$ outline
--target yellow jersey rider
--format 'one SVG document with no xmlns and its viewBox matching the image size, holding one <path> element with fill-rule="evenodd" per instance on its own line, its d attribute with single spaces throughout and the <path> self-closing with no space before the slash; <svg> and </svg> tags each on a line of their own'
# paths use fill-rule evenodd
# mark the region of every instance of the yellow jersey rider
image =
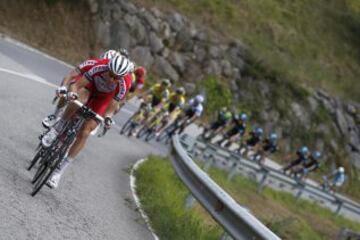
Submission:
<svg viewBox="0 0 360 240">
<path fill-rule="evenodd" d="M 160 129 L 157 131 L 156 136 L 160 136 L 159 135 L 164 128 L 165 127 L 166 127 L 169 122 L 169 120 L 176 118 L 177 114 L 178 114 L 182 111 L 181 110 L 185 103 L 185 89 L 182 87 L 180 87 L 176 89 L 176 91 L 170 94 L 169 99 L 164 110 L 168 112 L 162 120 Z"/>
<path fill-rule="evenodd" d="M 168 102 L 168 107 L 167 109 L 169 113 L 171 113 L 176 109 L 182 108 L 184 106 L 185 102 L 185 89 L 182 87 L 180 87 L 176 89 L 176 91 L 170 94 Z"/>
<path fill-rule="evenodd" d="M 159 106 L 159 104 L 165 101 L 169 98 L 169 88 L 171 84 L 170 80 L 166 79 L 163 79 L 161 83 L 156 84 L 149 90 L 150 92 L 149 96 L 151 96 L 151 104 L 152 108 Z"/>
</svg>

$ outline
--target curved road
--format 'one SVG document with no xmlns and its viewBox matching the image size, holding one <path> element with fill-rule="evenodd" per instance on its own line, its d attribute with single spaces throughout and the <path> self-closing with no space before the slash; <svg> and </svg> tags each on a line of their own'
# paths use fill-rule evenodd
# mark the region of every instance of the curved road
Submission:
<svg viewBox="0 0 360 240">
<path fill-rule="evenodd" d="M 0 239 L 109 239 L 152 239 L 152 235 L 147 229 L 133 203 L 129 182 L 129 169 L 133 163 L 151 153 L 164 154 L 168 153 L 167 147 L 153 143 L 147 144 L 135 139 L 130 139 L 120 136 L 116 131 L 112 130 L 103 138 L 92 137 L 84 150 L 66 172 L 58 189 L 54 190 L 44 187 L 39 194 L 34 197 L 30 196 L 32 186 L 30 182 L 33 172 L 29 172 L 25 169 L 34 154 L 34 149 L 38 141 L 37 137 L 42 130 L 40 122 L 53 108 L 51 101 L 55 90 L 48 84 L 44 80 L 54 84 L 59 83 L 63 75 L 69 71 L 70 67 L 54 59 L 49 58 L 38 52 L 23 47 L 5 39 L 0 39 L 0 188 Z M 126 120 L 135 106 L 129 105 L 125 111 L 120 112 L 117 121 L 121 123 Z"/>
</svg>

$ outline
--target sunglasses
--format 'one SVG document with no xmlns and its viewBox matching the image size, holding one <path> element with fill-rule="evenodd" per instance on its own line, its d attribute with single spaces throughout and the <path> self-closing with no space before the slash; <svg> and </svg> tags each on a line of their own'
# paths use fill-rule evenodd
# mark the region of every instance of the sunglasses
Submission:
<svg viewBox="0 0 360 240">
<path fill-rule="evenodd" d="M 115 74 L 111 71 L 109 71 L 109 76 L 114 79 L 119 80 L 123 79 L 123 77 Z"/>
</svg>

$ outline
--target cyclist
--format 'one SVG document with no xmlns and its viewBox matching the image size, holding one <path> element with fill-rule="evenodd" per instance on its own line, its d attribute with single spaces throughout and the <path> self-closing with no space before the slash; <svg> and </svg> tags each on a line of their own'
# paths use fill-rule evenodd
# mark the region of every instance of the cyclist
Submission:
<svg viewBox="0 0 360 240">
<path fill-rule="evenodd" d="M 205 138 L 206 134 L 211 131 L 214 133 L 210 135 L 211 136 L 205 139 L 207 139 L 211 140 L 212 136 L 214 136 L 226 127 L 226 126 L 232 118 L 232 114 L 231 111 L 228 110 L 227 107 L 223 107 L 218 113 L 217 116 L 217 120 L 210 124 L 210 127 L 204 129 L 204 131 L 202 134 L 204 138 Z"/>
<path fill-rule="evenodd" d="M 267 156 L 278 151 L 277 141 L 278 137 L 276 133 L 270 133 L 268 137 L 262 142 L 262 146 L 258 152 L 253 156 L 253 160 L 257 160 L 258 156 L 259 158 L 259 163 L 260 165 L 264 165 L 265 159 Z"/>
<path fill-rule="evenodd" d="M 249 150 L 255 149 L 261 141 L 263 133 L 263 129 L 259 127 L 258 127 L 254 129 L 249 133 L 250 139 L 249 137 L 246 141 L 242 141 L 241 145 L 240 143 L 239 153 L 243 156 L 247 156 Z"/>
<path fill-rule="evenodd" d="M 132 74 L 132 85 L 130 89 L 129 90 L 129 94 L 130 98 L 135 94 L 136 90 L 140 90 L 139 91 L 143 89 L 145 81 L 146 72 L 145 68 L 141 66 L 137 66 Z M 131 92 L 131 96 L 130 94 Z"/>
<path fill-rule="evenodd" d="M 203 110 L 203 106 L 202 104 L 204 101 L 204 97 L 200 94 L 189 100 L 187 107 L 185 108 L 183 116 L 179 116 L 182 120 L 186 120 L 179 126 L 179 134 L 180 134 L 184 131 L 186 127 L 192 123 L 198 118 L 202 115 Z"/>
<path fill-rule="evenodd" d="M 303 163 L 303 167 L 293 172 L 295 176 L 299 176 L 302 178 L 306 177 L 307 174 L 314 171 L 319 168 L 320 164 L 319 159 L 320 161 L 321 155 L 322 157 L 321 152 L 317 151 L 315 151 L 309 156 L 309 160 Z"/>
<path fill-rule="evenodd" d="M 344 167 L 340 166 L 340 167 L 331 173 L 331 174 L 323 176 L 323 179 L 324 181 L 322 185 L 323 189 L 327 191 L 329 190 L 331 191 L 335 190 L 332 188 L 337 187 L 341 187 L 344 183 L 346 179 L 345 171 Z M 332 178 L 332 180 L 329 180 L 329 178 Z"/>
<path fill-rule="evenodd" d="M 233 116 L 232 121 L 232 125 L 231 129 L 227 131 L 221 139 L 216 142 L 216 144 L 220 145 L 220 146 L 226 141 L 225 147 L 229 147 L 236 139 L 236 138 L 240 136 L 241 138 L 244 134 L 246 129 L 246 125 L 247 119 L 248 119 L 247 114 L 242 112 Z"/>
<path fill-rule="evenodd" d="M 171 83 L 169 79 L 164 79 L 159 83 L 155 84 L 151 89 L 144 94 L 148 100 L 151 96 L 151 104 L 152 108 L 155 108 L 159 106 L 159 105 L 167 100 L 170 94 L 169 89 L 171 85 Z"/>
<path fill-rule="evenodd" d="M 104 63 L 108 60 L 120 54 L 120 53 L 114 50 L 109 50 L 100 55 L 100 58 L 89 59 L 83 62 L 77 66 L 66 75 L 63 79 L 60 85 L 56 91 L 56 97 L 60 97 L 60 94 L 66 93 L 68 88 L 71 83 L 79 80 L 85 72 L 89 71 L 93 66 L 97 64 Z M 55 122 L 62 112 L 64 108 L 66 102 L 64 98 L 60 98 L 54 112 L 42 120 L 42 125 L 47 128 L 51 127 Z M 85 102 L 87 96 L 84 96 L 81 100 Z"/>
<path fill-rule="evenodd" d="M 127 81 L 124 77 L 129 73 L 131 66 L 131 62 L 126 58 L 121 55 L 119 55 L 106 62 L 95 64 L 89 71 L 85 72 L 81 79 L 70 85 L 70 92 L 66 95 L 70 98 L 74 98 L 80 89 L 86 89 L 89 95 L 89 99 L 86 104 L 91 109 L 98 114 L 105 117 L 105 123 L 107 127 L 110 127 L 112 122 L 111 118 L 116 109 L 119 107 L 119 102 L 125 99 L 126 94 L 131 86 L 131 81 Z M 57 187 L 61 176 L 66 168 L 83 148 L 89 135 L 97 126 L 97 122 L 91 118 L 84 123 L 68 153 L 64 158 L 58 169 L 56 169 L 47 184 L 53 188 Z M 76 110 L 73 105 L 69 105 L 66 110 L 63 116 L 50 130 L 42 139 L 42 143 L 44 147 L 48 147 L 56 138 L 58 134 L 72 116 L 73 117 Z"/>
<path fill-rule="evenodd" d="M 178 87 L 175 92 L 170 94 L 169 99 L 167 103 L 165 108 L 164 108 L 167 112 L 161 121 L 161 125 L 159 129 L 156 134 L 156 136 L 159 136 L 162 130 L 166 127 L 170 120 L 174 118 L 184 106 L 185 102 L 185 96 L 186 92 L 184 88 L 182 87 Z"/>
<path fill-rule="evenodd" d="M 309 157 L 309 150 L 307 146 L 302 146 L 298 151 L 297 149 L 296 154 L 297 158 L 289 163 L 286 167 L 283 168 L 284 173 L 286 173 L 286 171 L 290 170 L 296 166 L 300 164 L 304 164 L 308 161 Z"/>
</svg>

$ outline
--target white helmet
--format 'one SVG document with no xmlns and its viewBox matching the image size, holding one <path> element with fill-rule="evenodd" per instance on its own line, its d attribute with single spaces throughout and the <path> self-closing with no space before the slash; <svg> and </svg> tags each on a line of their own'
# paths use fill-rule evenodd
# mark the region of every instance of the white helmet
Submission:
<svg viewBox="0 0 360 240">
<path fill-rule="evenodd" d="M 121 55 L 117 55 L 109 61 L 108 65 L 110 70 L 115 74 L 119 76 L 124 76 L 130 72 L 131 62 L 125 57 Z"/>
<path fill-rule="evenodd" d="M 195 97 L 195 101 L 199 103 L 203 103 L 204 101 L 204 97 L 202 95 L 198 95 Z"/>
<path fill-rule="evenodd" d="M 134 72 L 135 70 L 135 66 L 134 62 L 130 61 L 129 66 L 129 72 Z"/>
<path fill-rule="evenodd" d="M 100 58 L 105 59 L 111 59 L 115 57 L 116 56 L 120 55 L 120 53 L 118 51 L 114 50 L 109 50 L 100 55 Z"/>
<path fill-rule="evenodd" d="M 345 170 L 344 167 L 339 167 L 338 170 L 340 173 L 344 173 Z"/>
</svg>

